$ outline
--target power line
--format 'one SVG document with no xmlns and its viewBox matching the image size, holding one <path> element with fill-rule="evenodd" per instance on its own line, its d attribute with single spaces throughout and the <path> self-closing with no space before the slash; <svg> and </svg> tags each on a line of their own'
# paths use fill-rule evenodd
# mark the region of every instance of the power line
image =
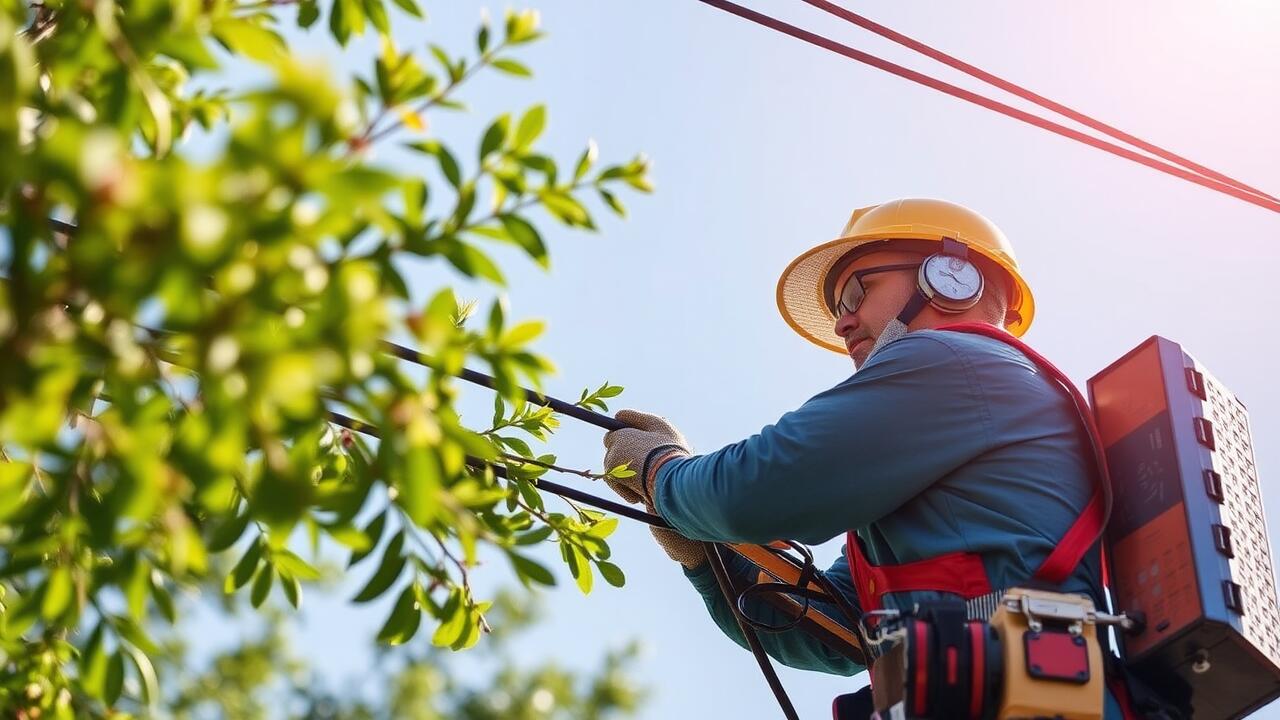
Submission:
<svg viewBox="0 0 1280 720">
<path fill-rule="evenodd" d="M 1023 99 L 1126 143 L 1205 176 L 1236 187 L 1266 199 L 1280 202 L 1279 198 L 1216 171 L 1041 95 L 935 48 L 927 44 L 905 35 L 827 0 L 800 0 L 810 5 L 849 22 Z"/>
<path fill-rule="evenodd" d="M 1148 156 L 1006 104 L 886 60 L 726 0 L 697 0 L 703 3 L 780 33 L 790 36 L 843 56 L 1009 117 L 1162 172 L 1275 212 L 1280 213 L 1280 202 L 1267 195 L 1259 195 L 1251 191 Z"/>
</svg>

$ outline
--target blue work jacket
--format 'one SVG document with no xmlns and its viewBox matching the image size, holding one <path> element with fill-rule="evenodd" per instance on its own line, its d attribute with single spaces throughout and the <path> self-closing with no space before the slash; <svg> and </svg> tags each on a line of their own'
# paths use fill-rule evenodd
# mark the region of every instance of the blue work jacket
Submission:
<svg viewBox="0 0 1280 720">
<path fill-rule="evenodd" d="M 656 474 L 656 510 L 684 536 L 706 541 L 763 543 L 782 538 L 820 544 L 853 529 L 861 539 L 873 565 L 905 563 L 963 550 L 980 554 L 992 588 L 1000 589 L 1026 582 L 1079 515 L 1091 496 L 1094 480 L 1085 438 L 1071 399 L 1019 350 L 992 338 L 956 332 L 921 329 L 880 348 L 858 372 L 747 439 L 711 453 L 668 461 Z M 799 631 L 760 635 L 769 655 L 791 667 L 851 676 L 864 668 Z M 745 648 L 745 642 L 708 566 L 686 572 L 721 630 Z M 1089 593 L 1100 606 L 1099 557 L 1095 548 L 1061 587 L 1062 591 Z M 826 573 L 853 603 L 856 597 L 844 553 Z M 884 607 L 901 609 L 939 594 L 915 592 L 885 595 Z M 729 569 L 736 583 L 751 583 L 757 571 L 746 559 L 734 557 Z M 786 619 L 759 599 L 747 602 L 750 616 L 776 624 Z M 1118 717 L 1112 700 L 1107 717 Z"/>
</svg>

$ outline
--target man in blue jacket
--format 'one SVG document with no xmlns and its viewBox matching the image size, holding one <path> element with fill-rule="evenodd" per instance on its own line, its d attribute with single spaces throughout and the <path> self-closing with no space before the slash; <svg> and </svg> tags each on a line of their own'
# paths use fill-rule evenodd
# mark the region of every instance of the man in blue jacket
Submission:
<svg viewBox="0 0 1280 720">
<path fill-rule="evenodd" d="M 747 439 L 704 455 L 693 455 L 681 434 L 665 418 L 623 410 L 616 417 L 634 427 L 607 434 L 605 467 L 627 464 L 638 474 L 611 484 L 628 502 L 644 501 L 679 532 L 654 530 L 659 544 L 682 565 L 720 629 L 742 646 L 745 642 L 696 541 L 763 544 L 780 538 L 818 544 L 851 531 L 850 546 L 872 568 L 941 560 L 945 572 L 957 575 L 934 590 L 896 590 L 852 577 L 848 552 L 826 574 L 860 608 L 908 608 L 916 601 L 1009 588 L 1032 578 L 1087 506 L 1094 488 L 1094 473 L 1076 411 L 1064 391 L 1020 350 L 995 338 L 936 329 L 958 323 L 984 323 L 1020 336 L 1031 324 L 1035 305 L 1005 236 L 993 223 L 967 208 L 940 200 L 904 199 L 856 210 L 839 238 L 801 254 L 785 271 L 778 285 L 778 304 L 786 321 L 808 341 L 851 357 L 857 372 Z M 864 668 L 797 630 L 760 637 L 768 654 L 789 666 L 851 676 Z M 1065 574 L 1060 590 L 1091 594 L 1100 607 L 1099 555 L 1095 548 Z M 736 557 L 728 568 L 736 583 L 751 584 L 757 571 L 748 561 Z M 775 624 L 786 620 L 765 603 L 752 599 L 747 608 L 752 617 Z"/>
</svg>

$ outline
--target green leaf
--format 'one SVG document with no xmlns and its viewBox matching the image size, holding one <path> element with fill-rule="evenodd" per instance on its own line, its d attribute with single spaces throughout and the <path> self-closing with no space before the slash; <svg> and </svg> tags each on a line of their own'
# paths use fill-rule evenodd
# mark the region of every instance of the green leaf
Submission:
<svg viewBox="0 0 1280 720">
<path fill-rule="evenodd" d="M 160 580 L 157 574 L 152 574 L 151 583 L 152 596 L 162 615 L 167 619 L 170 624 L 176 623 L 177 619 L 176 608 L 172 596 Z"/>
<path fill-rule="evenodd" d="M 566 225 L 580 227 L 592 227 L 591 218 L 585 208 L 574 198 L 568 194 L 556 191 L 545 191 L 539 194 L 539 198 L 546 209 L 555 217 Z"/>
<path fill-rule="evenodd" d="M 64 613 L 70 606 L 74 590 L 70 567 L 58 566 L 51 571 L 49 579 L 44 591 L 41 607 L 41 616 L 47 621 L 54 621 Z"/>
<path fill-rule="evenodd" d="M 250 596 L 252 607 L 259 608 L 269 595 L 274 579 L 275 575 L 274 567 L 269 563 L 265 563 L 260 569 L 255 578 L 251 590 Z"/>
<path fill-rule="evenodd" d="M 486 279 L 498 285 L 505 285 L 505 279 L 496 263 L 483 252 L 469 244 L 459 242 L 455 242 L 447 247 L 443 254 L 456 269 L 469 277 Z"/>
<path fill-rule="evenodd" d="M 363 0 L 362 4 L 365 14 L 381 35 L 390 35 L 390 23 L 382 0 Z"/>
<path fill-rule="evenodd" d="M 413 17 L 422 19 L 424 15 L 417 3 L 413 0 L 393 0 L 397 6 Z"/>
<path fill-rule="evenodd" d="M 526 545 L 530 545 L 542 542 L 549 538 L 553 532 L 552 528 L 546 525 L 542 525 L 538 527 L 516 536 L 515 543 L 522 546 Z"/>
<path fill-rule="evenodd" d="M 546 122 L 546 107 L 540 104 L 532 107 L 523 115 L 517 126 L 514 144 L 519 149 L 525 149 L 536 140 L 544 130 Z"/>
<path fill-rule="evenodd" d="M 592 139 L 580 157 L 575 169 L 574 178 L 575 183 L 579 181 L 586 176 L 596 161 L 598 154 L 598 147 Z"/>
<path fill-rule="evenodd" d="M 250 514 L 246 508 L 244 512 L 227 518 L 214 529 L 206 546 L 209 552 L 220 552 L 229 548 L 240 538 L 247 527 L 250 519 Z"/>
<path fill-rule="evenodd" d="M 129 646 L 126 649 L 138 673 L 143 700 L 149 705 L 160 701 L 160 692 L 157 677 L 152 663 L 148 655 L 138 648 Z"/>
<path fill-rule="evenodd" d="M 103 645 L 104 630 L 106 623 L 100 620 L 86 642 L 80 661 L 82 683 L 85 689 L 90 695 L 105 700 L 105 690 L 107 669 L 110 659 Z"/>
<path fill-rule="evenodd" d="M 498 296 L 491 305 L 486 326 L 488 337 L 492 339 L 497 339 L 500 335 L 505 322 L 504 300 Z M 500 406 L 496 406 L 495 413 L 495 426 L 499 423 L 501 419 Z M 496 402 L 501 403 L 501 397 L 497 396 Z"/>
<path fill-rule="evenodd" d="M 521 322 L 507 330 L 499 342 L 500 347 L 510 349 L 523 346 L 534 340 L 544 332 L 546 326 L 544 322 L 535 320 Z"/>
<path fill-rule="evenodd" d="M 129 571 L 127 576 L 120 585 L 126 599 L 129 615 L 137 622 L 145 621 L 146 601 L 151 589 L 151 564 L 142 554 L 134 554 L 131 559 L 131 563 L 126 565 Z"/>
<path fill-rule="evenodd" d="M 463 589 L 454 587 L 440 613 L 441 623 L 433 635 L 432 644 L 438 646 L 451 646 L 461 638 L 467 626 L 468 612 L 464 605 Z"/>
<path fill-rule="evenodd" d="M 612 209 L 615 214 L 622 218 L 626 218 L 626 208 L 616 196 L 607 190 L 600 189 L 599 193 L 604 202 Z"/>
<path fill-rule="evenodd" d="M 0 521 L 6 520 L 25 506 L 29 497 L 33 475 L 32 467 L 29 463 L 13 462 L 0 462 Z"/>
<path fill-rule="evenodd" d="M 114 616 L 114 626 L 119 636 L 147 654 L 154 655 L 159 654 L 160 650 L 153 640 L 149 637 L 140 625 L 127 616 Z"/>
<path fill-rule="evenodd" d="M 273 554 L 273 560 L 279 569 L 301 580 L 316 581 L 322 578 L 321 572 L 291 551 L 284 549 Z"/>
<path fill-rule="evenodd" d="M 478 52 L 482 55 L 488 50 L 490 35 L 490 30 L 488 24 L 482 24 L 479 30 L 478 30 L 476 43 Z"/>
<path fill-rule="evenodd" d="M 402 553 L 405 537 L 404 531 L 400 531 L 394 536 L 384 553 L 381 564 L 364 588 L 352 599 L 353 602 L 360 603 L 368 602 L 380 596 L 396 581 L 406 565 L 407 559 Z"/>
<path fill-rule="evenodd" d="M 300 609 L 301 603 L 301 587 L 299 581 L 294 577 L 290 575 L 282 574 L 281 579 L 282 587 L 287 599 L 295 609 Z"/>
<path fill-rule="evenodd" d="M 610 536 L 617 529 L 619 522 L 618 518 L 606 518 L 597 522 L 588 529 L 585 534 L 590 537 L 603 540 Z"/>
<path fill-rule="evenodd" d="M 518 77 L 532 77 L 532 72 L 524 65 L 514 60 L 503 58 L 492 61 L 492 66 L 496 69 L 507 74 Z"/>
<path fill-rule="evenodd" d="M 284 41 L 277 33 L 251 20 L 242 18 L 225 17 L 213 23 L 213 35 L 234 53 L 244 55 L 259 62 L 270 63 L 284 56 L 286 48 Z"/>
<path fill-rule="evenodd" d="M 455 189 L 460 188 L 462 181 L 460 168 L 455 158 L 448 148 L 437 141 L 421 141 L 407 144 L 409 148 L 434 156 L 439 164 L 442 173 L 446 179 Z"/>
<path fill-rule="evenodd" d="M 376 516 L 366 527 L 363 532 L 368 539 L 368 544 L 367 549 L 353 552 L 346 567 L 350 568 L 368 556 L 376 546 L 380 540 L 386 524 L 386 512 L 384 511 Z"/>
<path fill-rule="evenodd" d="M 543 565 L 532 559 L 514 552 L 508 551 L 508 555 L 521 582 L 527 586 L 531 581 L 548 586 L 554 586 L 556 582 L 554 575 Z"/>
<path fill-rule="evenodd" d="M 326 527 L 325 529 L 332 539 L 355 552 L 365 551 L 372 547 L 370 539 L 364 532 L 350 525 L 339 525 L 341 526 Z"/>
<path fill-rule="evenodd" d="M 532 448 L 524 441 L 515 437 L 498 437 L 500 442 L 511 449 L 519 456 L 527 458 L 533 458 L 533 453 Z"/>
<path fill-rule="evenodd" d="M 330 31 L 343 47 L 352 35 L 360 35 L 364 32 L 365 16 L 359 4 L 359 0 L 334 0 L 332 7 L 330 19 Z"/>
<path fill-rule="evenodd" d="M 479 150 L 478 157 L 482 162 L 491 154 L 501 148 L 507 136 L 510 120 L 510 115 L 503 114 L 490 124 L 483 135 Z"/>
<path fill-rule="evenodd" d="M 523 501 L 529 506 L 537 510 L 543 510 L 544 504 L 541 495 L 533 484 L 529 482 L 516 482 L 515 485 Z"/>
<path fill-rule="evenodd" d="M 541 236 L 533 225 L 517 215 L 503 214 L 498 217 L 511 240 L 521 247 L 532 258 L 545 268 L 548 264 L 549 257 L 546 246 Z"/>
<path fill-rule="evenodd" d="M 124 659 L 122 653 L 118 650 L 111 655 L 107 666 L 104 684 L 104 699 L 109 706 L 115 704 L 119 699 L 123 690 L 124 678 Z"/>
<path fill-rule="evenodd" d="M 613 587 L 623 587 L 625 584 L 625 576 L 622 570 L 618 566 L 606 561 L 598 561 L 597 566 L 602 577 Z"/>
<path fill-rule="evenodd" d="M 590 593 L 593 583 L 593 575 L 590 562 L 585 554 L 581 549 L 562 540 L 561 547 L 570 571 L 582 593 L 586 595 Z"/>
<path fill-rule="evenodd" d="M 412 584 L 403 590 L 396 602 L 390 615 L 377 636 L 378 641 L 393 645 L 402 644 L 412 638 L 419 628 L 421 621 L 421 611 L 418 605 L 416 597 L 418 589 Z"/>
<path fill-rule="evenodd" d="M 260 537 L 254 540 L 239 561 L 228 575 L 224 583 L 224 592 L 229 594 L 242 587 L 252 578 L 262 554 L 262 542 Z"/>
<path fill-rule="evenodd" d="M 436 60 L 447 73 L 453 65 L 452 60 L 445 49 L 437 44 L 429 44 L 429 50 Z"/>
<path fill-rule="evenodd" d="M 299 26 L 305 29 L 310 28 L 316 21 L 319 17 L 320 12 L 317 0 L 302 0 L 299 4 L 297 20 Z"/>
</svg>

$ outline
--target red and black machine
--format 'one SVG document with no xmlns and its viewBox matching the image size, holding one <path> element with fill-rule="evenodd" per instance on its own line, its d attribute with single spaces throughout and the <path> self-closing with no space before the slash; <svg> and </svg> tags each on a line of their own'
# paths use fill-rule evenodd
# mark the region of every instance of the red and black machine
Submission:
<svg viewBox="0 0 1280 720">
<path fill-rule="evenodd" d="M 1146 616 L 1142 630 L 1121 635 L 1126 664 L 1157 691 L 1185 699 L 1197 720 L 1241 717 L 1280 695 L 1280 620 L 1270 546 L 1247 411 L 1242 403 L 1178 344 L 1155 335 L 1090 379 L 1088 390 L 1103 442 L 1114 491 L 1114 504 L 1106 535 L 1111 557 L 1113 605 L 1121 610 Z"/>
</svg>

